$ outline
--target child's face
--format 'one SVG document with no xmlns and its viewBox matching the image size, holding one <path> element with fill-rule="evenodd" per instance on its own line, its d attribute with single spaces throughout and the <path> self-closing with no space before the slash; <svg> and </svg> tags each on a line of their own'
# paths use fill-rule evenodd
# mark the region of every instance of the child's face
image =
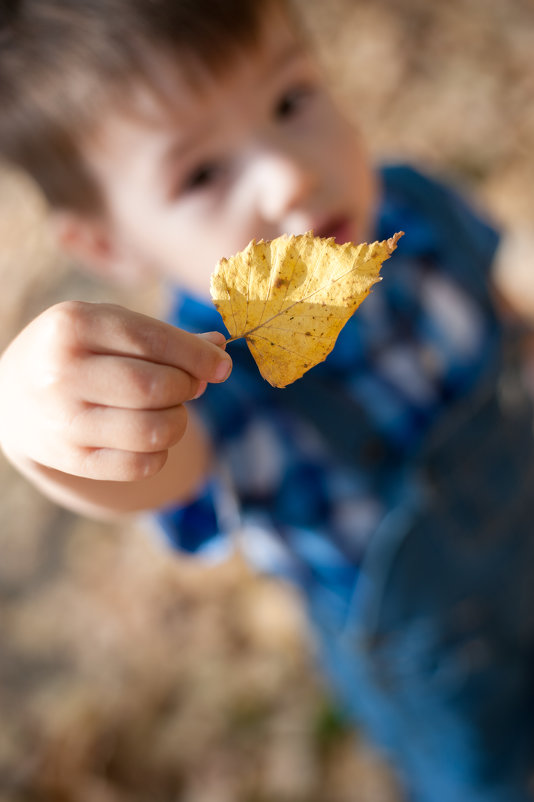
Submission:
<svg viewBox="0 0 534 802">
<path fill-rule="evenodd" d="M 217 80 L 204 73 L 200 91 L 169 72 L 165 79 L 172 80 L 172 103 L 163 105 L 152 96 L 139 94 L 138 107 L 142 114 L 108 116 L 85 153 L 99 181 L 107 203 L 109 233 L 133 266 L 158 273 L 205 297 L 209 291 L 209 278 L 218 260 L 243 248 L 253 238 L 271 239 L 283 233 L 302 233 L 311 229 L 319 236 L 335 236 L 338 242 L 363 240 L 369 236 L 375 204 L 374 179 L 358 135 L 333 103 L 314 64 L 283 14 L 274 12 L 264 30 L 259 47 L 234 54 L 228 71 Z"/>
</svg>

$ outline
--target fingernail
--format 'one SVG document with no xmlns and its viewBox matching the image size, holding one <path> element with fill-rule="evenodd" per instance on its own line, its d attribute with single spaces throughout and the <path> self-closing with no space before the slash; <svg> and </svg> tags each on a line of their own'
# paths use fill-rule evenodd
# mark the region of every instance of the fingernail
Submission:
<svg viewBox="0 0 534 802">
<path fill-rule="evenodd" d="M 225 356 L 225 358 L 220 361 L 215 370 L 214 376 L 214 380 L 220 382 L 224 381 L 229 375 L 231 371 L 232 367 L 232 362 L 230 357 Z"/>
</svg>

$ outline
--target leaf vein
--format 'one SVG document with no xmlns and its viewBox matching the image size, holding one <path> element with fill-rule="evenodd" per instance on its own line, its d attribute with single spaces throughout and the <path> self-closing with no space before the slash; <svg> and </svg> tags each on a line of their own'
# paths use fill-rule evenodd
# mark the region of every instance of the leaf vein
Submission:
<svg viewBox="0 0 534 802">
<path fill-rule="evenodd" d="M 270 323 L 270 321 L 286 313 L 299 304 L 307 301 L 313 296 L 330 287 L 335 283 L 342 280 L 344 277 L 357 270 L 357 265 L 353 265 L 350 269 L 336 278 L 329 280 L 329 282 L 306 296 L 297 299 L 284 309 L 281 309 L 265 321 L 260 322 L 257 326 L 244 333 L 240 336 L 245 337 Z"/>
<path fill-rule="evenodd" d="M 278 343 L 272 341 L 268 338 L 261 335 L 255 335 L 255 338 L 264 340 L 274 347 L 278 348 L 287 352 L 294 356 L 298 357 L 301 359 L 307 358 L 301 352 L 286 347 Z"/>
</svg>

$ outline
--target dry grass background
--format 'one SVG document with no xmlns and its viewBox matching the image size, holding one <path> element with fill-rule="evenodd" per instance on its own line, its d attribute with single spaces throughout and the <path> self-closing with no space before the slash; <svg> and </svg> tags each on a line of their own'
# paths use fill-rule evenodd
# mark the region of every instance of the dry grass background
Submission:
<svg viewBox="0 0 534 802">
<path fill-rule="evenodd" d="M 386 768 L 360 738 L 346 730 L 316 675 L 306 628 L 291 590 L 252 575 L 238 559 L 214 568 L 168 556 L 142 524 L 109 526 L 83 521 L 49 504 L 0 460 L 0 802 L 392 802 L 398 797 Z M 315 38 L 346 105 L 359 118 L 375 155 L 387 159 L 408 159 L 445 173 L 469 188 L 510 235 L 512 259 L 507 266 L 517 278 L 520 300 L 533 298 L 531 246 L 534 228 L 534 6 L 530 0 L 448 0 L 447 4 L 420 0 L 300 0 Z M 157 293 L 117 295 L 73 271 L 57 254 L 46 233 L 42 200 L 24 179 L 5 170 L 0 173 L 0 347 L 27 321 L 53 301 L 70 297 L 120 300 L 146 312 L 158 305 Z"/>
</svg>

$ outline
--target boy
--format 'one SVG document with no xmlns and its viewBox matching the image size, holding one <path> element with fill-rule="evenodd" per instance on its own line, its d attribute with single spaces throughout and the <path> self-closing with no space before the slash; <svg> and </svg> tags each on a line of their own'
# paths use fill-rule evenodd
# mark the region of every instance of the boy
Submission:
<svg viewBox="0 0 534 802">
<path fill-rule="evenodd" d="M 346 707 L 393 756 L 412 800 L 529 800 L 532 765 L 531 683 L 533 644 L 530 522 L 534 508 L 530 490 L 534 465 L 530 406 L 513 371 L 505 375 L 505 337 L 494 310 L 488 276 L 498 237 L 447 190 L 406 167 L 373 172 L 359 137 L 332 102 L 283 0 L 203 0 L 194 4 L 162 0 L 23 0 L 3 5 L 6 17 L 0 36 L 0 152 L 35 175 L 51 205 L 51 220 L 63 245 L 110 279 L 125 280 L 152 271 L 179 287 L 171 318 L 180 329 L 110 305 L 62 304 L 45 311 L 14 340 L 0 362 L 0 441 L 10 460 L 52 498 L 82 513 L 107 516 L 151 508 L 173 545 L 194 552 L 225 554 L 236 531 L 253 563 L 292 579 L 302 590 L 326 668 Z M 289 388 L 279 392 L 265 385 L 240 342 L 226 354 L 218 316 L 206 299 L 213 265 L 252 240 L 308 230 L 343 241 L 383 238 L 402 228 L 407 232 L 381 284 L 344 329 L 330 358 Z"/>
</svg>

